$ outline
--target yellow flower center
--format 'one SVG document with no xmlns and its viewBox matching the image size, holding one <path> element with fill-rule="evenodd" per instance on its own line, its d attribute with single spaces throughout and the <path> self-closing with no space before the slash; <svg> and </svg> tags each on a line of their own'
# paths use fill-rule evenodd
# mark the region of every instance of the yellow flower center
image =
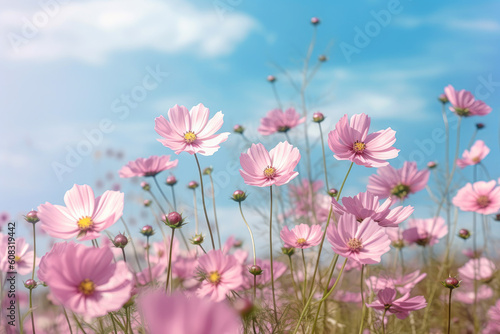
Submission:
<svg viewBox="0 0 500 334">
<path fill-rule="evenodd" d="M 185 141 L 190 144 L 194 142 L 197 138 L 195 134 L 191 131 L 184 133 L 184 135 Z"/>
<path fill-rule="evenodd" d="M 477 198 L 477 203 L 480 208 L 484 208 L 488 206 L 490 204 L 490 200 L 488 196 L 482 195 Z"/>
<path fill-rule="evenodd" d="M 363 246 L 362 247 L 362 242 L 356 238 L 350 238 L 347 243 L 347 245 L 351 250 L 352 251 L 358 253 Z"/>
<path fill-rule="evenodd" d="M 220 278 L 221 278 L 220 274 L 216 271 L 210 273 L 208 279 L 211 283 L 216 284 L 220 283 Z"/>
<path fill-rule="evenodd" d="M 481 158 L 477 156 L 473 158 L 472 157 L 472 161 L 477 164 L 478 163 L 482 160 L 479 159 Z"/>
<path fill-rule="evenodd" d="M 276 173 L 276 169 L 273 167 L 268 166 L 264 171 L 264 173 L 265 177 L 269 178 L 273 178 L 274 177 Z"/>
<path fill-rule="evenodd" d="M 77 224 L 80 229 L 80 230 L 85 231 L 89 230 L 93 225 L 93 220 L 91 219 L 92 218 L 87 216 L 82 218 L 77 222 Z"/>
<path fill-rule="evenodd" d="M 405 199 L 407 197 L 411 190 L 409 186 L 405 185 L 400 183 L 401 184 L 396 185 L 391 191 L 391 194 L 401 199 Z"/>
<path fill-rule="evenodd" d="M 78 290 L 86 296 L 88 296 L 94 293 L 95 289 L 95 285 L 94 282 L 88 279 L 84 279 L 80 284 L 79 283 Z"/>
<path fill-rule="evenodd" d="M 20 257 L 17 255 L 16 255 L 14 260 L 15 260 L 16 263 L 20 262 L 21 258 L 22 257 Z"/>
<path fill-rule="evenodd" d="M 353 150 L 357 153 L 361 153 L 365 150 L 366 146 L 366 144 L 362 142 L 356 141 L 353 145 Z"/>
<path fill-rule="evenodd" d="M 302 245 L 307 242 L 306 241 L 304 238 L 300 238 L 296 240 L 297 244 Z"/>
</svg>

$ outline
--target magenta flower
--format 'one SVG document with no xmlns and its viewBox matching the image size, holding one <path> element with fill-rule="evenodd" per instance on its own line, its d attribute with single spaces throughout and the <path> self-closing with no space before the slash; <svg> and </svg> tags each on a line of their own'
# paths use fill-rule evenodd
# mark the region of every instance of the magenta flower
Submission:
<svg viewBox="0 0 500 334">
<path fill-rule="evenodd" d="M 170 169 L 176 167 L 178 163 L 177 159 L 170 162 L 170 156 L 168 155 L 166 156 L 152 156 L 148 158 L 139 158 L 134 161 L 130 161 L 127 165 L 123 166 L 119 172 L 119 176 L 122 178 L 127 178 L 139 176 L 155 176 L 162 171 Z"/>
<path fill-rule="evenodd" d="M 229 305 L 224 302 L 218 303 L 205 299 L 193 297 L 187 297 L 178 292 L 168 296 L 162 291 L 156 291 L 152 290 L 141 296 L 138 301 L 140 312 L 144 317 L 144 323 L 148 325 L 150 334 L 169 334 L 173 333 L 184 334 L 236 334 L 241 333 L 241 321 L 237 313 Z"/>
<path fill-rule="evenodd" d="M 415 193 L 425 188 L 427 184 L 430 174 L 429 170 L 424 169 L 419 171 L 417 168 L 416 162 L 411 162 L 405 161 L 403 168 L 399 169 L 389 166 L 378 169 L 377 173 L 370 176 L 367 190 L 380 198 L 394 197 L 402 200 L 408 197 L 409 194 Z"/>
<path fill-rule="evenodd" d="M 294 108 L 289 108 L 284 112 L 280 109 L 273 109 L 267 113 L 266 117 L 262 118 L 260 122 L 261 123 L 258 129 L 258 132 L 263 135 L 270 135 L 277 132 L 286 132 L 300 124 L 305 122 L 305 117 L 301 118 L 299 113 L 296 112 Z"/>
<path fill-rule="evenodd" d="M 158 139 L 163 145 L 173 150 L 178 154 L 184 151 L 190 154 L 194 154 L 199 153 L 206 156 L 213 155 L 219 148 L 221 143 L 226 141 L 230 133 L 228 132 L 218 134 L 214 134 L 223 126 L 223 114 L 219 110 L 213 118 L 209 120 L 209 109 L 204 107 L 201 103 L 189 110 L 183 106 L 176 105 L 168 111 L 168 121 L 162 116 L 155 118 L 155 131 L 164 139 Z"/>
<path fill-rule="evenodd" d="M 450 110 L 455 113 L 459 116 L 483 116 L 488 114 L 491 112 L 492 108 L 482 101 L 475 99 L 471 92 L 464 90 L 456 91 L 453 86 L 449 85 L 444 89 L 447 98 L 451 104 Z"/>
<path fill-rule="evenodd" d="M 16 272 L 20 275 L 25 275 L 31 273 L 33 269 L 33 251 L 30 246 L 25 240 L 24 238 L 16 238 L 14 244 L 10 244 L 11 248 L 9 248 L 8 237 L 9 236 L 0 234 L 0 271 L 5 273 L 10 272 Z M 14 250 L 14 261 L 13 268 L 10 267 L 9 256 L 9 250 Z M 38 264 L 39 260 L 37 257 L 36 264 Z"/>
<path fill-rule="evenodd" d="M 320 225 L 316 225 L 310 226 L 306 224 L 297 225 L 290 231 L 285 225 L 280 233 L 281 239 L 283 240 L 285 248 L 299 248 L 304 249 L 316 246 L 321 242 L 322 236 L 322 231 Z"/>
<path fill-rule="evenodd" d="M 285 141 L 280 143 L 268 152 L 262 144 L 254 144 L 248 149 L 247 153 L 242 153 L 240 157 L 240 162 L 243 169 L 240 169 L 240 173 L 246 184 L 254 186 L 265 187 L 274 185 L 278 186 L 283 185 L 289 182 L 299 174 L 294 170 L 301 157 L 298 149 L 294 147 Z"/>
<path fill-rule="evenodd" d="M 458 271 L 460 278 L 469 281 L 480 280 L 478 281 L 488 282 L 492 280 L 496 271 L 496 267 L 494 263 L 490 260 L 484 257 L 472 259 L 471 258 L 468 262 L 458 269 Z"/>
<path fill-rule="evenodd" d="M 330 148 L 335 155 L 333 156 L 338 160 L 350 160 L 358 165 L 362 165 L 368 167 L 381 167 L 389 164 L 386 160 L 397 157 L 399 150 L 391 146 L 396 142 L 395 133 L 391 128 L 368 134 L 370 123 L 370 117 L 363 113 L 352 116 L 349 124 L 347 115 L 344 115 L 336 125 L 334 130 L 328 134 L 328 143 Z"/>
<path fill-rule="evenodd" d="M 48 203 L 43 204 L 38 207 L 38 216 L 41 222 L 41 226 L 43 230 L 53 237 L 65 239 L 69 239 L 76 237 L 82 240 L 87 240 L 99 238 L 99 232 L 104 230 L 112 225 L 122 216 L 124 203 L 124 194 L 116 191 L 107 191 L 102 195 L 96 198 L 93 191 L 89 185 L 75 185 L 64 195 L 65 207 Z"/>
<path fill-rule="evenodd" d="M 485 144 L 483 140 L 477 140 L 474 144 L 470 149 L 463 152 L 462 159 L 457 159 L 457 166 L 461 168 L 465 168 L 465 167 L 478 164 L 489 154 L 490 150 Z"/>
<path fill-rule="evenodd" d="M 362 264 L 372 264 L 381 262 L 381 256 L 390 250 L 390 241 L 383 228 L 370 218 L 366 218 L 360 223 L 357 221 L 355 216 L 349 213 L 345 213 L 340 217 L 337 228 L 333 223 L 328 228 L 327 237 L 335 253 L 346 258 L 356 261 Z"/>
<path fill-rule="evenodd" d="M 46 254 L 41 260 L 38 277 L 47 284 L 53 297 L 57 303 L 76 313 L 90 317 L 105 316 L 108 312 L 119 310 L 130 298 L 133 285 L 133 275 L 128 269 L 126 263 L 122 261 L 114 262 L 112 251 L 108 248 L 101 248 L 89 247 L 71 242 L 66 244 L 55 244 L 51 251 Z"/>
<path fill-rule="evenodd" d="M 370 304 L 366 304 L 366 306 L 381 311 L 387 310 L 386 314 L 390 315 L 395 314 L 398 319 L 404 319 L 409 316 L 409 312 L 425 308 L 427 305 L 425 298 L 423 296 L 419 296 L 411 298 L 409 298 L 409 293 L 404 294 L 401 298 L 397 299 L 396 298 L 397 291 L 389 287 L 379 291 L 377 295 L 377 300 Z"/>
<path fill-rule="evenodd" d="M 396 227 L 410 216 L 414 210 L 412 206 L 400 206 L 390 210 L 390 207 L 393 203 L 393 199 L 390 198 L 386 199 L 382 205 L 379 204 L 379 197 L 374 195 L 369 192 L 363 192 L 353 197 L 343 197 L 341 206 L 333 197 L 332 200 L 333 210 L 338 214 L 350 213 L 354 215 L 359 222 L 367 218 L 371 218 L 382 227 Z"/>
<path fill-rule="evenodd" d="M 498 212 L 500 209 L 500 187 L 496 186 L 496 182 L 493 180 L 488 182 L 480 181 L 473 184 L 469 183 L 459 190 L 457 194 L 452 201 L 454 205 L 465 211 L 471 211 L 486 215 Z"/>
<path fill-rule="evenodd" d="M 225 299 L 227 293 L 240 287 L 243 283 L 242 268 L 234 256 L 224 254 L 219 250 L 213 250 L 200 257 L 198 261 L 199 267 L 199 271 L 203 280 L 200 287 L 195 293 L 200 297 L 207 297 L 213 301 L 221 301 Z"/>
<path fill-rule="evenodd" d="M 431 246 L 437 243 L 439 239 L 445 236 L 448 232 L 448 228 L 443 218 L 439 217 L 434 218 L 424 219 L 413 219 L 409 220 L 408 228 L 403 231 L 403 238 L 406 243 L 411 244 L 415 243 L 421 246 Z"/>
</svg>

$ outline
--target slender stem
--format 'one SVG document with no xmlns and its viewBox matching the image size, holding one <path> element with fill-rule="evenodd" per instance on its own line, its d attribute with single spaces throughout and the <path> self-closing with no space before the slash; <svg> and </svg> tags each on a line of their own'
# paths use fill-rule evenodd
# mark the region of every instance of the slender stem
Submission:
<svg viewBox="0 0 500 334">
<path fill-rule="evenodd" d="M 383 334 L 387 333 L 386 332 L 386 330 L 384 322 L 387 309 L 388 308 L 385 308 L 382 315 L 382 326 Z"/>
<path fill-rule="evenodd" d="M 120 248 L 122 249 L 122 253 L 124 261 L 125 262 L 127 262 L 125 253 L 124 248 Z"/>
<path fill-rule="evenodd" d="M 205 254 L 208 253 L 206 251 L 200 243 L 199 245 L 200 247 Z"/>
<path fill-rule="evenodd" d="M 172 196 L 173 198 L 174 210 L 177 211 L 176 198 L 175 194 L 174 185 L 172 185 L 171 188 Z"/>
<path fill-rule="evenodd" d="M 361 274 L 360 285 L 360 289 L 362 301 L 362 313 L 359 331 L 360 334 L 363 332 L 364 322 L 366 307 L 364 299 L 363 283 L 364 275 L 364 271 L 365 265 L 362 265 Z"/>
<path fill-rule="evenodd" d="M 269 187 L 270 191 L 270 216 L 269 231 L 270 253 L 270 264 L 271 284 L 272 288 L 273 306 L 274 314 L 276 325 L 278 324 L 278 321 L 276 305 L 275 291 L 274 280 L 273 259 L 272 240 L 272 226 L 273 206 L 272 185 Z"/>
<path fill-rule="evenodd" d="M 201 189 L 202 201 L 204 212 L 208 228 L 210 235 L 212 246 L 214 250 L 216 249 L 212 231 L 209 220 L 205 202 L 204 189 L 203 181 L 201 169 L 198 158 L 196 154 L 194 154 L 195 159 L 198 167 L 200 182 Z"/>
<path fill-rule="evenodd" d="M 475 334 L 478 330 L 479 326 L 477 314 L 477 304 L 478 282 L 478 267 L 479 261 L 478 259 L 472 263 L 474 263 L 474 293 L 473 308 L 474 330 Z M 473 252 L 475 256 L 477 249 L 477 217 L 476 212 L 473 212 L 473 230 L 472 234 L 473 240 Z M 476 182 L 477 178 L 477 165 L 474 165 L 473 172 L 473 182 Z"/>
<path fill-rule="evenodd" d="M 151 236 L 147 236 L 146 252 L 147 258 L 147 263 L 148 267 L 149 277 L 151 284 L 152 285 L 154 285 L 154 280 L 152 274 L 151 266 L 150 261 L 150 251 L 149 253 L 150 248 L 149 237 Z"/>
<path fill-rule="evenodd" d="M 305 298 L 307 286 L 307 268 L 304 254 L 304 250 L 302 249 L 301 248 L 302 262 L 303 260 L 304 273 L 303 290 L 303 301 L 305 304 Z"/>
<path fill-rule="evenodd" d="M 82 325 L 75 314 L 73 313 L 74 320 L 76 321 L 77 325 L 81 330 L 84 334 L 86 334 L 85 330 L 84 330 Z"/>
<path fill-rule="evenodd" d="M 453 289 L 448 289 L 450 290 L 449 294 L 449 298 L 448 303 L 449 303 L 448 308 L 448 326 L 447 333 L 450 334 L 451 326 L 451 303 L 452 293 Z"/>
<path fill-rule="evenodd" d="M 215 192 L 213 180 L 211 173 L 209 175 L 211 186 L 211 192 L 213 203 L 214 217 L 218 240 L 219 248 L 219 249 L 223 248 L 221 246 L 221 242 L 220 231 L 218 226 L 218 222 L 216 208 Z"/>
<path fill-rule="evenodd" d="M 320 300 L 322 301 L 326 300 L 331 294 L 335 289 L 338 283 L 339 282 L 343 272 L 348 259 L 346 258 L 341 269 L 337 278 L 333 286 L 327 294 L 323 296 L 324 297 Z"/>
<path fill-rule="evenodd" d="M 271 82 L 271 84 L 276 101 L 278 105 L 278 108 L 282 110 L 282 105 L 278 95 L 277 90 L 275 86 L 275 83 L 273 82 Z"/>
<path fill-rule="evenodd" d="M 256 251 L 254 237 L 250 227 L 243 214 L 241 202 L 238 202 L 239 206 L 240 213 L 244 222 L 246 225 L 250 235 L 252 244 L 253 258 L 253 262 L 255 266 L 256 264 Z"/>
<path fill-rule="evenodd" d="M 257 284 L 256 279 L 256 275 L 254 275 L 253 286 L 253 302 L 255 302 L 256 298 L 256 288 Z"/>
<path fill-rule="evenodd" d="M 290 272 L 293 286 L 294 292 L 296 296 L 296 299 L 299 300 L 298 294 L 297 292 L 297 288 L 294 277 L 293 270 L 293 262 L 291 258 L 291 256 L 288 256 L 290 264 Z"/>
<path fill-rule="evenodd" d="M 300 316 L 296 326 L 294 330 L 293 334 L 296 334 L 301 324 L 302 320 L 306 313 L 308 307 L 314 295 L 314 293 L 316 286 L 313 285 L 313 289 L 307 301 L 306 305 L 303 309 Z"/>
<path fill-rule="evenodd" d="M 163 191 L 160 186 L 157 180 L 156 175 L 152 177 L 153 178 L 157 187 L 159 190 L 162 196 L 170 208 L 172 209 L 174 208 L 170 201 L 168 199 Z"/>
<path fill-rule="evenodd" d="M 195 222 L 195 234 L 198 234 L 199 228 L 199 223 L 197 205 L 196 191 L 197 190 L 193 189 L 193 203 Z"/>
<path fill-rule="evenodd" d="M 334 272 L 338 259 L 338 254 L 335 254 L 334 258 L 332 260 L 330 273 L 326 282 L 325 288 L 323 294 L 324 297 L 328 292 L 328 288 Z M 323 302 L 323 300 L 320 300 L 320 301 L 316 314 L 313 326 L 311 333 L 314 333 L 316 325 Z M 336 279 L 339 280 L 340 276 Z M 325 304 L 325 310 L 326 308 L 326 304 Z"/>
<path fill-rule="evenodd" d="M 143 271 L 142 270 L 140 263 L 135 246 L 133 240 L 132 236 L 124 219 L 121 216 L 121 220 L 125 228 L 127 233 L 130 240 L 130 245 L 131 243 L 134 253 L 134 254 L 139 271 Z"/>
<path fill-rule="evenodd" d="M 318 123 L 319 128 L 320 132 L 321 144 L 322 149 L 323 163 L 325 179 L 325 183 L 327 191 L 330 189 L 329 186 L 327 169 L 326 160 L 325 149 L 324 145 L 324 141 L 321 123 Z"/>
<path fill-rule="evenodd" d="M 70 334 L 74 334 L 73 333 L 71 326 L 70 321 L 68 317 L 67 313 L 64 307 L 63 308 L 63 312 L 66 319 L 66 323 L 67 322 L 70 333 Z"/>
<path fill-rule="evenodd" d="M 168 290 L 171 273 L 172 258 L 173 244 L 174 238 L 175 228 L 172 228 L 172 232 L 170 241 L 169 258 L 167 275 L 166 286 L 166 293 L 168 293 Z M 201 248 L 201 245 L 200 246 Z"/>
<path fill-rule="evenodd" d="M 33 263 L 32 274 L 31 279 L 34 280 L 35 269 L 36 265 L 36 234 L 35 223 L 32 223 L 33 229 Z M 34 313 L 32 301 L 32 290 L 34 289 L 30 289 L 29 296 L 29 302 L 30 308 L 31 314 L 30 312 L 32 326 L 33 334 L 35 334 L 35 330 Z"/>
<path fill-rule="evenodd" d="M 130 313 L 130 306 L 126 308 L 126 313 L 127 323 L 126 325 L 127 333 L 129 328 L 130 328 L 130 333 L 133 334 L 131 322 Z"/>
</svg>

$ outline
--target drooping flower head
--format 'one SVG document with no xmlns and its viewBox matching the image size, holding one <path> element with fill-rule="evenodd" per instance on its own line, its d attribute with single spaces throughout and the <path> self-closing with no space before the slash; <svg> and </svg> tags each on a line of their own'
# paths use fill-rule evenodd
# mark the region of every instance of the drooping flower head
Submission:
<svg viewBox="0 0 500 334">
<path fill-rule="evenodd" d="M 468 183 L 458 191 L 457 195 L 452 200 L 453 204 L 462 210 L 475 212 L 486 215 L 495 213 L 500 210 L 500 187 L 497 186 L 495 181 L 493 180 L 488 182 L 480 181 L 473 183 L 475 184 Z"/>
<path fill-rule="evenodd" d="M 336 125 L 334 130 L 328 134 L 328 143 L 330 148 L 335 155 L 333 156 L 338 160 L 349 160 L 358 165 L 369 167 L 383 167 L 389 164 L 386 160 L 397 157 L 399 150 L 391 146 L 396 142 L 395 133 L 391 128 L 368 134 L 370 123 L 370 117 L 363 113 L 352 116 L 349 123 L 347 115 L 344 115 Z"/>
<path fill-rule="evenodd" d="M 91 187 L 87 185 L 75 185 L 64 195 L 64 200 L 66 207 L 52 204 L 47 202 L 38 207 L 38 217 L 41 222 L 41 228 L 54 238 L 70 239 L 77 236 L 80 240 L 87 240 L 99 238 L 99 233 L 112 225 L 122 216 L 124 203 L 124 194 L 117 191 L 107 191 L 102 195 L 96 198 Z"/>
<path fill-rule="evenodd" d="M 243 283 L 242 268 L 241 266 L 233 255 L 227 255 L 219 250 L 213 250 L 200 257 L 198 261 L 199 267 L 199 271 L 203 280 L 199 288 L 195 293 L 200 297 L 207 297 L 213 301 L 221 301 L 225 299 L 227 293 L 240 287 Z"/>
<path fill-rule="evenodd" d="M 138 303 L 140 311 L 144 316 L 145 322 L 149 328 L 148 334 L 169 334 L 173 333 L 184 334 L 236 334 L 240 333 L 241 323 L 239 316 L 226 302 L 217 303 L 209 300 L 195 297 L 188 297 L 178 292 L 168 296 L 162 291 L 151 290 L 147 292 L 139 298 Z"/>
<path fill-rule="evenodd" d="M 258 131 L 261 135 L 270 135 L 277 132 L 286 132 L 291 129 L 304 122 L 306 117 L 301 118 L 300 114 L 296 112 L 295 108 L 289 108 L 284 112 L 280 109 L 274 109 L 268 112 L 266 116 L 261 119 L 260 124 Z"/>
<path fill-rule="evenodd" d="M 393 197 L 402 200 L 408 197 L 410 194 L 415 193 L 425 188 L 429 178 L 430 172 L 426 169 L 419 171 L 415 162 L 406 161 L 401 169 L 396 169 L 392 166 L 388 166 L 378 169 L 377 173 L 370 176 L 367 190 L 373 194 L 382 198 Z"/>
<path fill-rule="evenodd" d="M 283 241 L 285 247 L 289 248 L 291 247 L 304 249 L 312 247 L 317 245 L 321 242 L 322 236 L 321 225 L 316 225 L 310 226 L 306 224 L 297 225 L 290 231 L 285 225 L 280 233 L 281 238 Z"/>
<path fill-rule="evenodd" d="M 254 144 L 248 149 L 247 153 L 242 153 L 240 157 L 240 162 L 243 169 L 240 169 L 240 173 L 243 178 L 245 183 L 253 186 L 266 187 L 274 185 L 278 186 L 286 184 L 298 175 L 294 170 L 301 157 L 298 149 L 294 147 L 285 141 L 280 143 L 268 152 L 262 144 Z"/>
<path fill-rule="evenodd" d="M 407 229 L 403 231 L 403 238 L 406 243 L 411 244 L 415 243 L 421 246 L 431 246 L 437 243 L 439 239 L 445 236 L 448 232 L 448 228 L 443 218 L 439 217 L 424 219 L 413 219 L 409 220 L 408 227 Z"/>
<path fill-rule="evenodd" d="M 409 312 L 425 308 L 427 305 L 425 298 L 422 296 L 417 296 L 409 299 L 409 293 L 404 294 L 400 299 L 396 299 L 397 291 L 391 288 L 386 288 L 379 291 L 377 295 L 377 299 L 371 304 L 366 304 L 367 307 L 373 308 L 377 310 L 382 311 L 386 310 L 386 314 L 389 315 L 395 314 L 398 319 L 404 319 L 409 316 Z"/>
<path fill-rule="evenodd" d="M 162 116 L 155 118 L 155 131 L 164 138 L 158 140 L 165 146 L 173 150 L 178 154 L 184 151 L 190 154 L 198 153 L 207 156 L 213 155 L 219 148 L 221 143 L 227 140 L 229 132 L 218 134 L 214 134 L 223 126 L 223 114 L 219 110 L 213 118 L 209 120 L 209 109 L 205 107 L 200 103 L 189 111 L 186 107 L 176 105 L 168 111 L 168 120 Z"/>
<path fill-rule="evenodd" d="M 56 302 L 75 313 L 91 317 L 104 316 L 109 312 L 119 310 L 129 300 L 133 286 L 133 276 L 124 261 L 114 262 L 112 251 L 107 247 L 103 248 L 89 247 L 71 242 L 72 243 L 57 243 L 41 260 L 38 277 L 48 285 L 51 293 Z"/>
<path fill-rule="evenodd" d="M 469 116 L 483 116 L 488 114 L 491 112 L 492 108 L 482 101 L 475 99 L 471 92 L 464 90 L 456 91 L 452 85 L 448 85 L 444 90 L 447 98 L 451 104 L 450 110 L 460 116 L 468 117 Z"/>
<path fill-rule="evenodd" d="M 478 281 L 489 282 L 493 278 L 496 271 L 496 267 L 494 263 L 490 260 L 484 257 L 477 258 L 471 259 L 461 267 L 458 270 L 461 279 L 469 281 L 480 280 Z"/>
<path fill-rule="evenodd" d="M 390 250 L 390 241 L 383 228 L 370 218 L 364 219 L 361 223 L 357 221 L 356 217 L 349 213 L 345 213 L 339 218 L 338 227 L 332 224 L 328 227 L 327 236 L 328 240 L 332 246 L 334 252 L 344 257 L 358 262 L 362 264 L 372 264 L 381 262 L 381 256 Z"/>
<path fill-rule="evenodd" d="M 338 214 L 350 213 L 354 215 L 359 222 L 367 218 L 371 218 L 381 226 L 384 227 L 396 227 L 410 216 L 414 210 L 412 206 L 400 206 L 390 210 L 390 207 L 394 200 L 390 198 L 386 199 L 382 205 L 379 204 L 379 197 L 374 195 L 369 192 L 363 192 L 353 197 L 343 197 L 341 206 L 333 197 L 332 200 L 333 210 Z"/>
<path fill-rule="evenodd" d="M 152 156 L 148 158 L 139 158 L 134 161 L 131 161 L 120 169 L 119 174 L 120 178 L 127 178 L 141 176 L 154 176 L 163 171 L 176 167 L 178 163 L 177 159 L 170 162 L 170 156 L 168 155 L 166 156 Z"/>
<path fill-rule="evenodd" d="M 465 168 L 465 167 L 478 164 L 489 154 L 490 150 L 485 144 L 483 140 L 477 140 L 474 144 L 470 149 L 463 152 L 462 159 L 457 159 L 457 166 L 461 168 Z"/>
</svg>

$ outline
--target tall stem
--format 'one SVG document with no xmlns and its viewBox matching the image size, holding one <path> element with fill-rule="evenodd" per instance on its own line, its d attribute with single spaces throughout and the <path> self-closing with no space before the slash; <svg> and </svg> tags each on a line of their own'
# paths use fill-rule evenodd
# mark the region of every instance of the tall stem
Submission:
<svg viewBox="0 0 500 334">
<path fill-rule="evenodd" d="M 63 311 L 66 321 L 67 322 L 70 333 L 70 334 L 74 334 L 73 333 L 70 322 L 69 318 L 66 311 L 64 307 L 63 306 Z"/>
<path fill-rule="evenodd" d="M 384 322 L 386 313 L 387 312 L 387 308 L 385 308 L 382 315 L 382 326 L 383 334 L 386 334 L 386 330 Z"/>
<path fill-rule="evenodd" d="M 221 249 L 221 242 L 220 231 L 218 226 L 218 222 L 216 208 L 215 192 L 213 180 L 211 173 L 209 175 L 211 186 L 211 191 L 213 203 L 213 207 L 215 224 L 216 229 L 217 233 L 218 242 L 219 246 L 219 249 Z"/>
<path fill-rule="evenodd" d="M 298 294 L 297 292 L 297 288 L 294 277 L 293 270 L 293 262 L 290 255 L 288 256 L 290 265 L 290 271 L 293 287 L 296 297 L 297 300 L 299 300 Z"/>
<path fill-rule="evenodd" d="M 201 189 L 202 201 L 204 212 L 211 240 L 212 245 L 214 250 L 216 249 L 212 231 L 209 220 L 205 202 L 204 190 L 204 186 L 203 182 L 202 173 L 198 158 L 196 154 L 194 154 L 194 155 L 197 165 L 199 173 L 200 183 Z"/>
<path fill-rule="evenodd" d="M 198 217 L 197 204 L 196 191 L 197 190 L 193 189 L 193 205 L 195 221 L 195 234 L 198 234 L 199 230 L 199 221 Z"/>
<path fill-rule="evenodd" d="M 364 291 L 363 287 L 364 271 L 365 265 L 362 265 L 361 274 L 360 285 L 360 289 L 362 301 L 362 313 L 359 331 L 360 334 L 363 332 L 364 322 L 365 314 L 366 310 L 366 306 L 364 300 Z"/>
<path fill-rule="evenodd" d="M 172 231 L 169 248 L 169 257 L 167 274 L 166 287 L 166 293 L 168 293 L 168 290 L 171 273 L 172 261 L 172 256 L 173 244 L 174 238 L 175 228 L 172 228 Z M 201 248 L 201 245 L 200 246 Z"/>
<path fill-rule="evenodd" d="M 318 123 L 319 128 L 320 132 L 321 144 L 322 149 L 323 163 L 325 179 L 325 184 L 327 191 L 330 189 L 329 186 L 327 169 L 326 160 L 325 149 L 324 145 L 324 141 L 321 123 Z"/>
<path fill-rule="evenodd" d="M 240 213 L 245 224 L 249 232 L 251 238 L 253 255 L 253 262 L 255 266 L 256 264 L 256 250 L 254 238 L 253 234 L 249 225 L 245 218 L 243 213 L 242 208 L 241 202 L 238 202 L 239 206 Z"/>
<path fill-rule="evenodd" d="M 177 211 L 176 198 L 175 194 L 174 185 L 171 185 L 171 190 L 173 199 L 174 209 L 176 211 Z"/>
<path fill-rule="evenodd" d="M 334 258 L 332 260 L 331 268 L 329 276 L 324 289 L 323 296 L 325 296 L 328 292 L 328 288 L 334 272 L 337 262 L 338 258 L 338 254 L 335 254 Z M 321 308 L 322 304 L 323 304 L 323 300 L 321 300 L 317 310 L 316 314 L 312 331 L 313 334 L 314 332 Z M 325 305 L 325 310 L 326 308 L 326 303 Z"/>
<path fill-rule="evenodd" d="M 304 272 L 303 290 L 303 302 L 305 303 L 307 284 L 307 268 L 304 254 L 304 250 L 302 249 L 301 248 L 301 253 L 303 262 Z"/>
<path fill-rule="evenodd" d="M 270 216 L 269 231 L 270 253 L 270 262 L 271 284 L 272 288 L 273 306 L 274 314 L 276 325 L 278 325 L 278 321 L 276 303 L 275 291 L 274 280 L 273 259 L 272 241 L 272 230 L 273 230 L 272 226 L 273 206 L 272 185 L 269 187 L 270 191 Z"/>
<path fill-rule="evenodd" d="M 33 229 L 33 261 L 32 274 L 31 279 L 34 280 L 35 269 L 36 265 L 36 234 L 35 223 L 32 223 Z M 33 334 L 35 334 L 35 330 L 34 313 L 32 301 L 32 293 L 33 289 L 31 288 L 30 287 L 29 298 L 29 302 L 30 308 L 31 314 L 30 312 L 32 326 Z"/>
<path fill-rule="evenodd" d="M 121 220 L 124 226 L 130 240 L 130 245 L 131 243 L 134 253 L 134 254 L 139 271 L 142 271 L 139 259 L 137 253 L 132 236 L 124 219 L 121 216 Z"/>
<path fill-rule="evenodd" d="M 164 199 L 170 208 L 172 209 L 174 208 L 170 201 L 168 199 L 163 191 L 160 186 L 157 180 L 156 175 L 152 177 L 153 178 L 157 187 L 161 194 Z"/>
<path fill-rule="evenodd" d="M 450 334 L 451 326 L 451 303 L 452 293 L 453 289 L 448 289 L 450 290 L 449 295 L 448 304 L 449 302 L 448 309 L 448 326 L 447 333 Z"/>
<path fill-rule="evenodd" d="M 149 276 L 150 281 L 152 286 L 154 285 L 154 281 L 153 279 L 151 267 L 150 260 L 150 249 L 149 236 L 147 236 L 147 240 L 146 249 L 147 260 Z"/>
</svg>

